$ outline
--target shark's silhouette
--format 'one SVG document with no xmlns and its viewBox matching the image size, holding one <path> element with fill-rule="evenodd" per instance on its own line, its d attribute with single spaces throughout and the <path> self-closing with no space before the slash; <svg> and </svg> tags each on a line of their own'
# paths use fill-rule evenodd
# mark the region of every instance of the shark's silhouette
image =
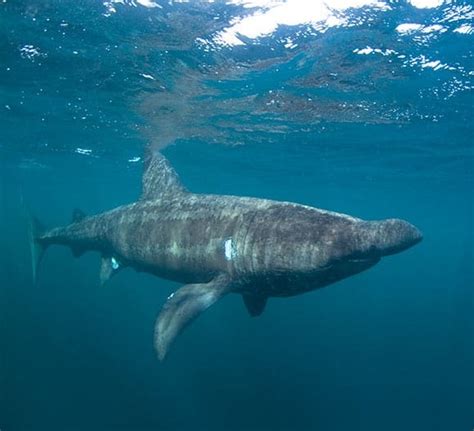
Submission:
<svg viewBox="0 0 474 431">
<path fill-rule="evenodd" d="M 155 346 L 160 360 L 165 357 L 173 340 L 189 323 L 222 297 L 230 292 L 240 294 L 251 316 L 258 316 L 263 312 L 268 298 L 292 296 L 323 287 L 370 268 L 384 256 L 400 252 L 419 242 L 422 238 L 420 231 L 408 222 L 397 219 L 366 221 L 346 215 L 294 203 L 244 197 L 189 193 L 180 182 L 176 173 L 161 153 L 154 152 L 146 156 L 142 195 L 140 201 L 89 217 L 76 210 L 72 224 L 36 234 L 31 248 L 39 258 L 50 244 L 68 245 L 77 257 L 87 250 L 96 250 L 102 254 L 100 277 L 102 284 L 123 267 L 131 267 L 186 284 L 169 296 L 157 319 L 155 329 Z"/>
</svg>

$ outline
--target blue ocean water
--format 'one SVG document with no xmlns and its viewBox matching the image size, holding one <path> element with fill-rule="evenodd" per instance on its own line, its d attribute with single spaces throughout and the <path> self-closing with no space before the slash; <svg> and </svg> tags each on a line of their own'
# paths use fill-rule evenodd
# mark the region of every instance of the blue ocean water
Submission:
<svg viewBox="0 0 474 431">
<path fill-rule="evenodd" d="M 470 1 L 440 0 L 319 2 L 246 0 L 216 1 L 113 0 L 109 1 L 4 0 L 0 4 L 0 386 L 0 430 L 31 430 L 470 430 L 474 428 L 474 323 L 473 191 L 474 180 L 473 62 L 474 8 Z M 75 207 L 92 215 L 136 200 L 140 194 L 143 151 L 147 145 L 163 150 L 190 191 L 254 196 L 303 203 L 368 219 L 396 217 L 410 221 L 424 232 L 424 242 L 403 253 L 388 257 L 372 269 L 320 290 L 289 298 L 270 300 L 262 317 L 250 318 L 237 295 L 228 295 L 199 318 L 180 336 L 164 364 L 157 361 L 152 342 L 154 321 L 165 299 L 179 284 L 125 269 L 105 287 L 98 286 L 99 256 L 93 252 L 75 260 L 68 249 L 50 248 L 40 269 L 38 284 L 33 285 L 27 225 L 31 212 L 49 227 L 67 224 Z"/>
</svg>

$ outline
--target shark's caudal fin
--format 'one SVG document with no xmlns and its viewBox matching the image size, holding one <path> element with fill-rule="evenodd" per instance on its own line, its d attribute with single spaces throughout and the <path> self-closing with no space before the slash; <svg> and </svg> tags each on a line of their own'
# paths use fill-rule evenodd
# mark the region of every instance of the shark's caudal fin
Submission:
<svg viewBox="0 0 474 431">
<path fill-rule="evenodd" d="M 208 283 L 186 285 L 169 296 L 158 317 L 155 327 L 155 334 L 154 338 L 155 346 L 159 359 L 163 360 L 176 336 L 180 334 L 185 327 L 230 290 L 230 281 L 227 275 L 222 275 L 217 277 Z"/>
<path fill-rule="evenodd" d="M 187 191 L 181 183 L 177 174 L 168 161 L 161 153 L 148 149 L 145 156 L 144 171 L 142 181 L 142 200 L 151 200 L 172 197 L 178 194 L 184 193 Z"/>
<path fill-rule="evenodd" d="M 34 284 L 36 284 L 37 280 L 38 267 L 44 255 L 47 245 L 43 244 L 38 240 L 41 235 L 45 230 L 42 224 L 34 217 L 30 216 L 29 219 L 28 234 L 28 238 L 30 251 L 31 263 L 32 279 Z"/>
</svg>

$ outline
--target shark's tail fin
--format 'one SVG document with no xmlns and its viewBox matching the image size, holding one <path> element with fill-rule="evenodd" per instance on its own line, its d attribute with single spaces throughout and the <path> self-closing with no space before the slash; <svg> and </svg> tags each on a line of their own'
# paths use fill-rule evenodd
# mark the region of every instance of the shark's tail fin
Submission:
<svg viewBox="0 0 474 431">
<path fill-rule="evenodd" d="M 43 226 L 36 217 L 30 216 L 29 219 L 28 234 L 28 238 L 30 251 L 31 263 L 32 279 L 34 284 L 36 284 L 37 280 L 38 267 L 44 255 L 47 245 L 42 243 L 40 239 L 42 234 L 45 230 Z"/>
</svg>

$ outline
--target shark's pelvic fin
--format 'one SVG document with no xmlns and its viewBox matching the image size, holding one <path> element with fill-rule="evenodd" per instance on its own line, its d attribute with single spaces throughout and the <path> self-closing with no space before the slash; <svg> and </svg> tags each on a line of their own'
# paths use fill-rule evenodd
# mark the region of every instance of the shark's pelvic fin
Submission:
<svg viewBox="0 0 474 431">
<path fill-rule="evenodd" d="M 265 308 L 267 301 L 267 297 L 262 295 L 242 294 L 243 301 L 250 315 L 254 317 L 258 316 L 262 314 Z"/>
<path fill-rule="evenodd" d="M 181 183 L 177 174 L 168 161 L 162 154 L 156 151 L 148 150 L 148 151 L 145 157 L 143 178 L 142 179 L 142 200 L 152 200 L 183 193 L 187 191 Z"/>
<path fill-rule="evenodd" d="M 154 343 L 159 359 L 163 360 L 167 353 L 173 341 L 182 331 L 189 324 L 204 311 L 230 291 L 230 281 L 228 275 L 220 275 L 208 283 L 202 284 L 192 284 L 186 285 L 169 296 L 158 317 L 155 326 Z"/>
<path fill-rule="evenodd" d="M 108 280 L 119 271 L 122 267 L 119 261 L 115 257 L 111 256 L 102 256 L 101 260 L 100 277 L 100 282 L 101 286 L 105 285 Z"/>
</svg>

